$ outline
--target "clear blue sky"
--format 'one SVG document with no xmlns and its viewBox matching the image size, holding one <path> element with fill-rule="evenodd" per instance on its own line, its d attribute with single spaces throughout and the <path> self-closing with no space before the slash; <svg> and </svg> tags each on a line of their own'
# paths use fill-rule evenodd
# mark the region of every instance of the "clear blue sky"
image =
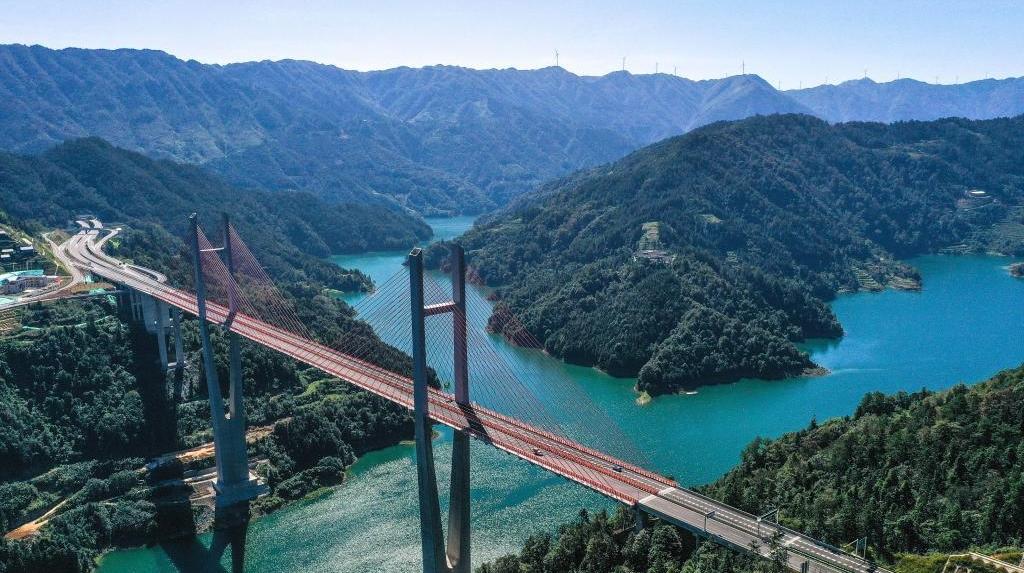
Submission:
<svg viewBox="0 0 1024 573">
<path fill-rule="evenodd" d="M 798 0 L 776 1 L 651 1 L 647 2 L 569 1 L 349 1 L 89 0 L 0 0 L 0 43 L 41 44 L 50 47 L 151 48 L 212 64 L 295 57 L 360 70 L 445 64 L 482 68 L 535 68 L 553 65 L 556 48 L 564 68 L 579 74 L 603 74 L 620 68 L 623 55 L 631 73 L 652 73 L 657 62 L 661 71 L 698 79 L 738 74 L 744 60 L 747 69 L 786 89 L 862 77 L 866 68 L 869 76 L 883 82 L 899 76 L 946 83 L 989 77 L 1024 76 L 1024 1 L 918 1 Z"/>
</svg>

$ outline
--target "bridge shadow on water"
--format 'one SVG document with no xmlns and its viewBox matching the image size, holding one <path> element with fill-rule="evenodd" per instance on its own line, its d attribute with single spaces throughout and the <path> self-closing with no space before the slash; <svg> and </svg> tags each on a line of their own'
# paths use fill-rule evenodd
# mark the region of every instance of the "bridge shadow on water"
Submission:
<svg viewBox="0 0 1024 573">
<path fill-rule="evenodd" d="M 192 573 L 245 573 L 245 549 L 250 517 L 249 504 L 246 502 L 226 510 L 218 508 L 215 518 L 212 541 L 208 547 L 197 537 L 167 541 L 159 545 L 173 564 L 177 571 Z M 230 550 L 230 563 L 225 563 L 224 556 Z"/>
</svg>

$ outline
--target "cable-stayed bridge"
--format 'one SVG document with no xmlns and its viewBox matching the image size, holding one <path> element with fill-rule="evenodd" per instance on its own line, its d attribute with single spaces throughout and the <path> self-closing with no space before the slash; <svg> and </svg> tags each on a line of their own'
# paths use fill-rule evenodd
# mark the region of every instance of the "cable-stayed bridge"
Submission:
<svg viewBox="0 0 1024 573">
<path fill-rule="evenodd" d="M 182 312 L 198 317 L 216 450 L 218 503 L 227 505 L 257 496 L 262 487 L 248 471 L 239 338 L 246 338 L 412 410 L 416 428 L 417 464 L 424 571 L 470 572 L 469 441 L 475 439 L 634 508 L 640 527 L 649 514 L 732 548 L 783 561 L 794 571 L 862 573 L 882 570 L 866 560 L 678 485 L 674 480 L 643 468 L 643 455 L 632 450 L 627 438 L 581 398 L 579 412 L 545 412 L 543 391 L 574 392 L 575 386 L 561 381 L 521 381 L 481 339 L 479 311 L 467 303 L 464 258 L 458 246 L 451 255 L 451 291 L 424 277 L 422 251 L 413 249 L 404 275 L 386 282 L 358 309 L 360 316 L 377 312 L 374 328 L 385 342 L 412 355 L 411 367 L 403 357 L 382 361 L 374 351 L 382 346 L 373 334 L 332 341 L 319 341 L 277 289 L 225 216 L 220 247 L 211 244 L 193 215 L 191 244 L 194 272 L 194 290 L 171 286 L 161 272 L 127 265 L 102 252 L 102 230 L 83 230 L 62 247 L 76 267 L 119 286 L 121 306 L 157 337 L 162 365 L 180 369 L 184 359 L 179 328 Z M 455 429 L 447 541 L 443 534 L 431 441 L 431 423 L 440 423 Z M 217 375 L 208 325 L 218 325 L 229 333 L 230 370 L 226 406 Z M 513 317 L 503 316 L 491 324 L 519 343 L 536 343 Z M 593 448 L 583 445 L 573 426 L 594 428 Z M 172 342 L 174 361 L 168 361 L 168 336 Z"/>
</svg>

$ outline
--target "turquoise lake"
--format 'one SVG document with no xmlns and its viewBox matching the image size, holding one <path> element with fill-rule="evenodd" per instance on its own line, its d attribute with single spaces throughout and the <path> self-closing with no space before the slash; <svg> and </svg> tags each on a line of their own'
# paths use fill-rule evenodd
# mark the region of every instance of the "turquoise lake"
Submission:
<svg viewBox="0 0 1024 573">
<path fill-rule="evenodd" d="M 653 469 L 676 477 L 681 483 L 693 485 L 715 480 L 737 462 L 742 448 L 757 436 L 769 437 L 806 426 L 813 417 L 820 420 L 852 413 L 865 393 L 945 389 L 959 382 L 976 383 L 1000 370 L 1024 363 L 1024 338 L 1018 333 L 1024 317 L 1024 281 L 1010 277 L 1005 268 L 1011 259 L 982 256 L 928 256 L 909 260 L 923 275 L 924 291 L 842 295 L 831 304 L 847 334 L 839 341 L 812 341 L 804 346 L 815 361 L 832 371 L 826 376 L 775 381 L 750 380 L 702 388 L 694 395 L 660 397 L 645 407 L 635 405 L 632 379 L 613 378 L 591 368 L 567 365 L 535 351 L 513 348 L 498 340 L 491 342 L 518 371 L 567 375 L 647 453 Z M 414 572 L 420 570 L 415 471 L 412 446 L 402 445 L 365 455 L 353 466 L 349 480 L 326 497 L 305 501 L 249 524 L 245 546 L 246 572 Z M 473 444 L 473 547 L 475 564 L 517 549 L 528 534 L 551 529 L 576 515 L 581 508 L 613 507 L 610 501 L 490 448 Z M 208 550 L 214 537 L 208 534 L 199 539 L 108 554 L 101 562 L 101 573 L 199 571 L 232 571 L 230 551 L 220 556 Z M 363 270 L 378 282 L 399 271 L 405 250 L 334 257 L 339 265 Z M 470 217 L 428 220 L 441 239 L 457 236 L 473 223 Z M 450 433 L 443 430 L 436 446 L 440 490 L 446 493 Z M 551 409 L 572 408 L 572 404 L 553 405 Z"/>
</svg>

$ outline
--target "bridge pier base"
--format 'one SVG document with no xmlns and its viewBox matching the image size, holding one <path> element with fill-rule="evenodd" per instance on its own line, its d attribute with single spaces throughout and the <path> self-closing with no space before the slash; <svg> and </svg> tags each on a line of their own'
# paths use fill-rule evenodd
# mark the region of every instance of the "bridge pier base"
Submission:
<svg viewBox="0 0 1024 573">
<path fill-rule="evenodd" d="M 419 498 L 423 567 L 425 573 L 470 573 L 470 434 L 459 429 L 454 432 L 447 544 L 442 529 L 432 442 L 431 422 L 429 416 L 429 393 L 427 375 L 422 251 L 416 248 L 408 256 L 410 277 L 412 324 L 413 392 L 417 471 Z M 472 407 L 469 398 L 465 306 L 465 268 L 463 250 L 457 244 L 453 251 L 453 295 L 452 308 L 454 340 L 454 356 L 455 402 L 464 409 Z"/>
</svg>

